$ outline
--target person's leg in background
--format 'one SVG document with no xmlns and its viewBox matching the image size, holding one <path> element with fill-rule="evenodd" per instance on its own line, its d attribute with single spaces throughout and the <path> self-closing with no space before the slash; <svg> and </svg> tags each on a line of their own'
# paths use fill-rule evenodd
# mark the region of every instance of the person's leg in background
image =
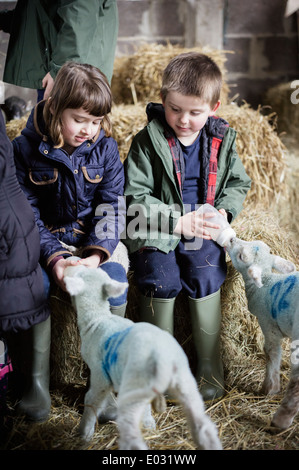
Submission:
<svg viewBox="0 0 299 470">
<path fill-rule="evenodd" d="M 51 319 L 50 316 L 46 320 L 33 326 L 28 330 L 20 333 L 21 345 L 27 367 L 26 374 L 26 384 L 24 393 L 18 405 L 18 413 L 26 415 L 31 421 L 45 421 L 49 416 L 51 405 L 51 400 L 49 391 L 50 373 L 50 357 L 51 335 Z M 44 287 L 47 297 L 49 297 L 50 291 L 50 281 L 46 272 L 43 270 Z"/>
</svg>

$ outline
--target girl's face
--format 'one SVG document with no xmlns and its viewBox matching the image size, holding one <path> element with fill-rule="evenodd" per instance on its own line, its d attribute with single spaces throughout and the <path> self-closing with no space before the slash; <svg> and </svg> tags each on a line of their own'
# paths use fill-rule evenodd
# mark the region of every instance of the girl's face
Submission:
<svg viewBox="0 0 299 470">
<path fill-rule="evenodd" d="M 84 142 L 93 138 L 97 133 L 100 127 L 103 116 L 100 117 L 91 115 L 85 110 L 83 108 L 75 109 L 68 108 L 63 111 L 61 116 L 62 128 L 62 133 L 64 140 L 64 147 L 70 147 L 74 148 L 80 146 Z"/>
<path fill-rule="evenodd" d="M 168 124 L 174 131 L 178 139 L 185 145 L 191 145 L 196 139 L 200 131 L 205 124 L 209 116 L 214 115 L 220 104 L 220 102 L 218 102 L 214 109 L 211 109 L 209 104 L 205 103 L 199 98 L 195 96 L 184 95 L 174 91 L 169 91 L 163 103 L 165 111 L 165 117 Z"/>
</svg>

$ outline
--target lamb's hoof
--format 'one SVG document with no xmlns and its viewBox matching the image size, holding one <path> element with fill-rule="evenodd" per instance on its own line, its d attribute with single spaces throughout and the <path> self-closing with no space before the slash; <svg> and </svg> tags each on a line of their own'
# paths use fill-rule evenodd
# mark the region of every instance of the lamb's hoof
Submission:
<svg viewBox="0 0 299 470">
<path fill-rule="evenodd" d="M 275 428 L 278 430 L 283 430 L 287 429 L 291 426 L 293 421 L 293 417 L 287 416 L 286 415 L 284 412 L 280 412 L 280 410 L 278 410 L 274 415 L 271 423 L 271 427 Z"/>
<path fill-rule="evenodd" d="M 84 442 L 89 442 L 92 438 L 94 433 L 94 429 L 87 429 L 79 426 L 79 432 L 78 432 L 80 439 Z"/>
</svg>

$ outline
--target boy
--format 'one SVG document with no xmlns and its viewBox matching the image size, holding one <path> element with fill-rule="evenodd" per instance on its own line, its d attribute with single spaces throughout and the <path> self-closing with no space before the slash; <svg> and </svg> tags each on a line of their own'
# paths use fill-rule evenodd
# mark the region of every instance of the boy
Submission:
<svg viewBox="0 0 299 470">
<path fill-rule="evenodd" d="M 126 244 L 131 256 L 131 264 L 140 294 L 140 319 L 154 324 L 173 333 L 173 319 L 175 299 L 182 289 L 187 293 L 190 311 L 193 336 L 198 359 L 196 378 L 202 384 L 200 390 L 205 401 L 221 397 L 224 391 L 223 370 L 219 347 L 221 315 L 220 298 L 220 288 L 226 277 L 225 251 L 211 239 L 207 228 L 215 226 L 196 209 L 206 202 L 214 206 L 231 222 L 241 210 L 243 201 L 250 186 L 250 180 L 236 152 L 235 145 L 236 132 L 228 126 L 227 122 L 214 116 L 220 104 L 220 94 L 222 83 L 221 73 L 217 65 L 208 57 L 199 53 L 189 52 L 175 57 L 167 66 L 163 75 L 161 92 L 162 104 L 151 103 L 147 106 L 148 124 L 133 140 L 125 165 L 126 178 L 125 193 L 127 203 L 128 219 Z M 138 213 L 138 229 L 130 217 Z"/>
</svg>

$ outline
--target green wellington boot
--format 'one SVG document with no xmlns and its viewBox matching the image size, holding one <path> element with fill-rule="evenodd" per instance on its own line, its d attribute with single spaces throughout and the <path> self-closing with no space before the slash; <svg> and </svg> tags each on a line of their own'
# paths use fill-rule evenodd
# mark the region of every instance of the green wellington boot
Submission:
<svg viewBox="0 0 299 470">
<path fill-rule="evenodd" d="M 167 299 L 156 298 L 150 297 L 146 297 L 140 294 L 139 299 L 139 303 L 140 321 L 147 322 L 159 327 L 163 330 L 168 331 L 172 336 L 174 329 L 174 312 L 175 298 Z"/>
<path fill-rule="evenodd" d="M 127 304 L 127 302 L 119 306 L 111 306 L 110 304 L 110 310 L 112 314 L 119 316 L 124 318 L 125 316 Z"/>
<path fill-rule="evenodd" d="M 188 298 L 191 318 L 192 332 L 198 362 L 196 375 L 196 379 L 199 385 L 199 389 L 203 397 L 204 401 L 218 399 L 224 395 L 224 386 L 223 367 L 220 352 L 221 307 L 220 288 L 217 292 L 203 298 L 197 299 Z"/>
<path fill-rule="evenodd" d="M 25 415 L 33 421 L 45 421 L 49 416 L 51 404 L 51 400 L 49 390 L 50 368 L 50 355 L 51 333 L 51 317 L 41 323 L 35 325 L 28 331 L 29 337 L 23 354 L 27 354 L 29 359 L 29 369 L 26 376 L 27 382 L 24 394 L 18 406 L 18 412 Z"/>
</svg>

